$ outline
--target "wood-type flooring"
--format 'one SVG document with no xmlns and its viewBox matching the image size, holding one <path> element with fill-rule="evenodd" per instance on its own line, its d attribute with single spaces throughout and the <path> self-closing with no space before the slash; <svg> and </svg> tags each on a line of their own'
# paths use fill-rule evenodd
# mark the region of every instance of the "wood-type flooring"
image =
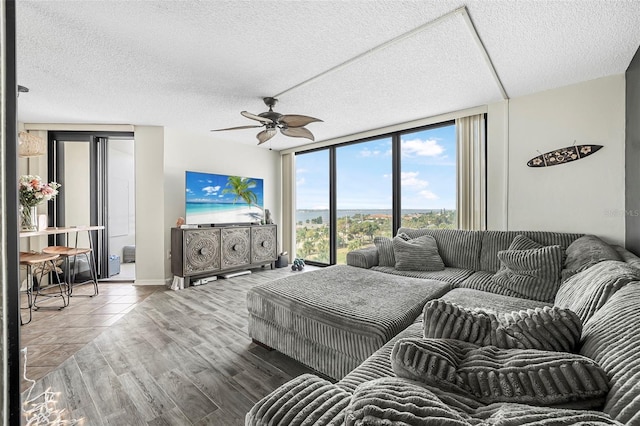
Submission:
<svg viewBox="0 0 640 426">
<path fill-rule="evenodd" d="M 251 287 L 280 277 L 303 273 L 314 268 L 308 265 L 303 272 L 293 272 L 290 268 L 254 270 L 252 274 L 214 281 L 207 284 L 178 291 L 160 290 L 153 292 L 71 356 L 58 367 L 38 380 L 32 392 L 33 397 L 48 388 L 57 393 L 55 409 L 64 409 L 63 418 L 81 420 L 78 424 L 130 426 L 244 425 L 244 415 L 254 403 L 290 379 L 312 370 L 276 351 L 269 351 L 252 343 L 247 333 L 246 293 Z"/>
</svg>

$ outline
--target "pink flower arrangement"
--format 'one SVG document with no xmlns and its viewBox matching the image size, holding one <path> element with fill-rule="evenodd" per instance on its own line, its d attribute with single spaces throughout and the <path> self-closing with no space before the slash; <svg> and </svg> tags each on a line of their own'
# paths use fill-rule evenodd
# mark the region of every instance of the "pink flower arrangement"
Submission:
<svg viewBox="0 0 640 426">
<path fill-rule="evenodd" d="M 56 182 L 45 183 L 38 175 L 22 175 L 19 180 L 19 198 L 20 204 L 26 207 L 33 207 L 45 201 L 51 200 L 53 198 L 59 193 L 58 189 L 61 185 Z"/>
</svg>

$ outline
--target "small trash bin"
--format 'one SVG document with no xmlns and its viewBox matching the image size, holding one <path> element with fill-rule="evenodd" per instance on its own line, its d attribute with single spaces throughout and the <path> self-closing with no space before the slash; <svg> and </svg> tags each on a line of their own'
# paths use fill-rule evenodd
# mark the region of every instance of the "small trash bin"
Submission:
<svg viewBox="0 0 640 426">
<path fill-rule="evenodd" d="M 120 273 L 120 256 L 116 255 L 111 255 L 109 256 L 108 269 L 108 276 L 111 277 Z"/>
<path fill-rule="evenodd" d="M 279 255 L 276 262 L 276 268 L 280 268 L 287 267 L 288 265 L 288 255 Z"/>
</svg>

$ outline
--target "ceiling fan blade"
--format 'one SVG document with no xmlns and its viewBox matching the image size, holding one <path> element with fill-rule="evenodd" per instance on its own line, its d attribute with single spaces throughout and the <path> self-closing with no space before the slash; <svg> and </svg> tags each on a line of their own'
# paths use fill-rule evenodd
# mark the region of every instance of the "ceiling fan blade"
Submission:
<svg viewBox="0 0 640 426">
<path fill-rule="evenodd" d="M 246 111 L 241 111 L 241 115 L 242 115 L 247 118 L 259 121 L 267 124 L 271 124 L 274 122 L 271 119 L 250 113 Z"/>
<path fill-rule="evenodd" d="M 279 122 L 286 124 L 290 128 L 295 128 L 302 127 L 310 123 L 315 122 L 322 122 L 323 120 L 308 116 L 291 114 L 287 114 L 280 117 Z"/>
<path fill-rule="evenodd" d="M 297 137 L 306 138 L 311 140 L 314 141 L 314 137 L 312 133 L 307 129 L 303 127 L 295 127 L 293 128 L 282 128 L 281 131 L 284 135 L 292 137 Z"/>
<path fill-rule="evenodd" d="M 267 141 L 273 137 L 274 137 L 276 133 L 276 129 L 271 128 L 262 131 L 258 133 L 256 137 L 259 141 L 258 145 L 259 145 Z"/>
<path fill-rule="evenodd" d="M 219 131 L 236 130 L 239 129 L 244 129 L 255 128 L 264 127 L 261 125 L 247 125 L 245 126 L 241 126 L 228 128 L 218 129 L 211 130 L 212 132 Z"/>
</svg>

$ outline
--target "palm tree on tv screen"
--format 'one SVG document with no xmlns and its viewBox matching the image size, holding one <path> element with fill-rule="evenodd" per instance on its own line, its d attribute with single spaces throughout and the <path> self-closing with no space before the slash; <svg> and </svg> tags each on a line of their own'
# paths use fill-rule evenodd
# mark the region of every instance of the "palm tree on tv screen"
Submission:
<svg viewBox="0 0 640 426">
<path fill-rule="evenodd" d="M 256 194 L 251 190 L 257 186 L 255 181 L 249 178 L 234 176 L 229 176 L 227 183 L 221 194 L 231 194 L 235 196 L 234 203 L 240 199 L 250 206 L 257 205 L 258 200 Z"/>
</svg>

